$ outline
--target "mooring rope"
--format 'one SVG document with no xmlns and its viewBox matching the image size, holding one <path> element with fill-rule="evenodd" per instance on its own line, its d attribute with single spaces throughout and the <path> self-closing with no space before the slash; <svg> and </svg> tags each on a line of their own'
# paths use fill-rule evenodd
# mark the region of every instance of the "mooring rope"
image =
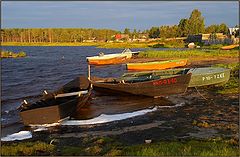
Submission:
<svg viewBox="0 0 240 157">
<path fill-rule="evenodd" d="M 197 92 L 203 99 L 208 100 L 207 104 L 211 104 L 211 103 L 215 105 L 217 104 L 213 101 L 215 100 L 212 100 L 208 99 L 201 94 L 197 88 L 196 86 L 195 88 Z"/>
<path fill-rule="evenodd" d="M 197 88 L 196 86 L 195 88 L 197 92 L 203 99 L 208 100 L 208 99 L 201 94 Z"/>
</svg>

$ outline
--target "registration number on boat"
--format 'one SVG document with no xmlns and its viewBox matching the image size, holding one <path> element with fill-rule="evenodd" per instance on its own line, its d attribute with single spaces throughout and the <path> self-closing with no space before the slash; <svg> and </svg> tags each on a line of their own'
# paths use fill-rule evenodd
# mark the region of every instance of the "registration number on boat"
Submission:
<svg viewBox="0 0 240 157">
<path fill-rule="evenodd" d="M 172 78 L 170 79 L 166 79 L 153 82 L 154 87 L 155 86 L 160 85 L 173 84 L 177 83 L 177 79 L 176 78 Z"/>
<path fill-rule="evenodd" d="M 220 73 L 222 74 L 218 74 L 206 76 L 202 77 L 203 82 L 204 81 L 208 81 L 212 79 L 220 79 L 225 77 L 224 74 L 225 73 Z"/>
</svg>

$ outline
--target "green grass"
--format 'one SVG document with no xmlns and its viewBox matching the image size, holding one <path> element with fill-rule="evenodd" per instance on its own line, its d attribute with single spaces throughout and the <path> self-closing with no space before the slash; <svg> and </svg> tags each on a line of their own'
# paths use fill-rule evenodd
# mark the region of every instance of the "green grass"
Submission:
<svg viewBox="0 0 240 157">
<path fill-rule="evenodd" d="M 204 140 L 205 141 L 200 140 L 170 141 L 154 142 L 150 144 L 144 144 L 132 145 L 120 143 L 117 139 L 105 137 L 101 138 L 88 139 L 82 142 L 78 139 L 73 139 L 75 140 L 74 144 L 71 143 L 72 140 L 68 140 L 69 144 L 64 144 L 63 139 L 59 139 L 61 144 L 52 145 L 42 142 L 27 142 L 7 144 L 2 145 L 1 152 L 1 156 L 9 156 L 13 155 L 15 156 L 46 155 L 62 155 L 66 156 L 73 155 L 71 156 L 93 155 L 122 156 L 179 156 L 184 156 L 182 155 L 191 156 L 235 156 L 239 155 L 238 142 L 232 139 L 228 140 L 219 139 L 219 140 L 214 139 Z M 75 142 L 77 140 L 80 142 Z"/>
<path fill-rule="evenodd" d="M 203 48 L 212 49 L 219 49 L 224 46 L 225 46 L 227 45 L 219 44 L 215 44 L 206 46 L 205 45 L 201 47 Z"/>
<path fill-rule="evenodd" d="M 157 51 L 151 51 L 153 50 L 144 51 L 139 53 L 139 57 L 154 58 L 179 58 L 196 57 L 238 57 L 238 51 L 236 50 L 227 51 L 221 50 L 200 50 L 196 49 L 194 50 L 179 50 L 171 51 L 173 50 Z"/>
<path fill-rule="evenodd" d="M 8 145 L 2 145 L 1 148 L 1 155 L 4 156 L 22 156 L 39 155 L 49 155 L 53 153 L 55 148 L 54 146 L 43 142 L 38 141 L 36 142 L 31 142 L 15 143 Z"/>
<path fill-rule="evenodd" d="M 230 78 L 228 82 L 222 86 L 219 87 L 216 92 L 220 94 L 235 94 L 239 93 L 239 73 L 240 67 L 239 63 L 231 63 L 229 64 L 216 64 L 215 67 L 220 67 L 227 68 L 231 69 Z"/>
<path fill-rule="evenodd" d="M 219 67 L 232 69 L 231 70 L 231 76 L 234 77 L 238 77 L 239 76 L 240 64 L 238 63 L 232 63 L 228 64 L 216 64 L 215 67 Z"/>
<path fill-rule="evenodd" d="M 32 43 L 14 42 L 5 42 L 1 44 L 3 45 L 1 46 L 95 46 L 101 48 L 148 48 L 148 44 L 144 42 L 145 43 L 134 43 L 126 42 L 120 43 L 116 42 L 112 43 L 100 42 L 88 42 L 90 43 L 84 42 L 85 43 L 79 42 L 64 42 L 54 43 L 40 42 Z"/>
<path fill-rule="evenodd" d="M 134 43 L 130 42 L 126 42 L 120 43 L 117 42 L 113 43 L 104 43 L 99 45 L 98 47 L 101 48 L 147 48 L 149 47 L 147 43 L 145 42 L 139 42 L 141 43 L 133 42 Z"/>
<path fill-rule="evenodd" d="M 81 155 L 79 154 L 84 155 L 86 154 L 83 148 L 81 147 L 66 146 L 65 146 L 61 148 L 61 155 L 66 156 L 72 156 Z"/>
<path fill-rule="evenodd" d="M 117 148 L 121 146 L 122 144 L 116 141 L 115 141 L 111 138 L 106 137 L 102 137 L 100 138 L 95 138 L 93 139 L 89 138 L 84 139 L 82 144 L 77 146 L 64 146 L 60 148 L 61 152 L 59 153 L 62 155 L 112 155 L 120 155 L 121 152 L 117 149 Z"/>
<path fill-rule="evenodd" d="M 3 45 L 1 46 L 95 46 L 101 48 L 149 48 L 154 47 L 153 45 L 159 42 L 157 42 L 151 43 L 153 42 L 114 42 L 110 43 L 104 42 L 88 42 L 90 43 L 84 42 L 86 43 L 78 42 L 60 42 L 56 43 L 40 42 L 33 43 L 15 42 L 5 42 L 1 44 Z M 185 46 L 181 43 L 179 45 L 179 43 L 175 41 L 171 42 L 167 41 L 164 45 L 164 47 L 181 47 Z"/>
<path fill-rule="evenodd" d="M 123 149 L 123 155 L 134 156 L 237 156 L 239 155 L 239 151 L 238 146 L 234 146 L 223 142 L 217 141 L 219 142 L 199 141 L 190 141 L 186 142 L 162 142 L 150 144 L 143 144 L 134 146 L 130 146 Z"/>
<path fill-rule="evenodd" d="M 235 140 L 234 143 L 229 140 L 211 140 L 213 139 L 203 141 L 199 140 L 179 141 L 159 142 L 148 144 L 128 145 L 120 143 L 113 139 L 109 140 L 109 139 L 105 140 L 100 138 L 95 141 L 95 142 L 90 140 L 91 144 L 88 143 L 77 147 L 73 146 L 65 146 L 60 149 L 62 155 L 93 155 L 122 156 L 185 156 L 237 156 L 239 153 L 238 144 Z M 101 140 L 103 142 L 97 142 Z"/>
</svg>

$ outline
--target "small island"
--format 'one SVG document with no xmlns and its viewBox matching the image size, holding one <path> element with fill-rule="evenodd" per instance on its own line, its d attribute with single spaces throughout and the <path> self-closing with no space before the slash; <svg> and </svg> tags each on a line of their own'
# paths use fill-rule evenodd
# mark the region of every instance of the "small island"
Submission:
<svg viewBox="0 0 240 157">
<path fill-rule="evenodd" d="M 1 50 L 1 58 L 17 58 L 26 57 L 26 53 L 22 51 L 18 53 L 13 53 L 15 52 Z"/>
</svg>

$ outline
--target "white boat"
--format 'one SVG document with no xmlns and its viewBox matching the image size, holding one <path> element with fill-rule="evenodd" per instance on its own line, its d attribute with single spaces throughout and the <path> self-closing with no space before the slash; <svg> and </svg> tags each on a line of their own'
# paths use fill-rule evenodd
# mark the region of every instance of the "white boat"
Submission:
<svg viewBox="0 0 240 157">
<path fill-rule="evenodd" d="M 133 54 L 138 54 L 139 52 L 140 51 L 133 52 L 129 49 L 125 49 L 121 52 L 123 53 L 109 54 L 105 55 L 105 54 L 101 52 L 100 51 L 99 56 L 86 57 L 87 60 L 89 64 L 93 64 L 91 63 L 95 64 L 99 62 L 98 61 L 109 60 L 114 59 L 116 60 L 118 58 L 123 58 L 128 59 L 132 58 Z"/>
</svg>

